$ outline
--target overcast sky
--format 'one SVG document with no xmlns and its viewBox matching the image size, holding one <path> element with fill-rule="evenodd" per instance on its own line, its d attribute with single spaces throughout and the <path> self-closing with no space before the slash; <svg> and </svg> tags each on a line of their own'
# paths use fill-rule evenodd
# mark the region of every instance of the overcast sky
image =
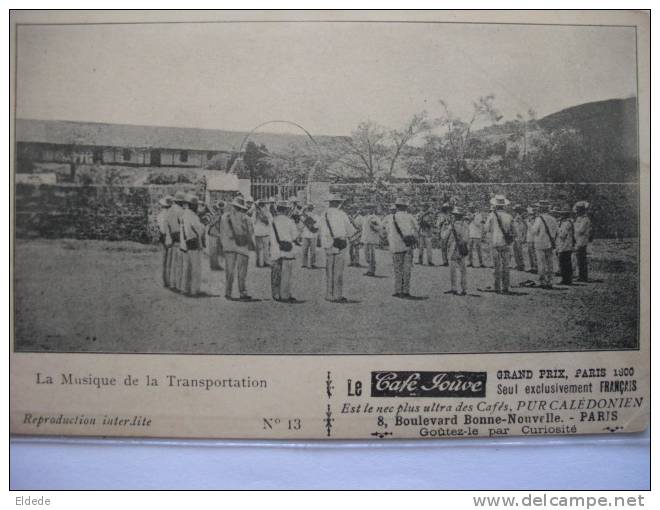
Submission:
<svg viewBox="0 0 660 510">
<path fill-rule="evenodd" d="M 426 109 L 433 115 L 440 112 L 438 101 L 442 97 L 458 115 L 467 115 L 473 99 L 492 93 L 505 119 L 532 108 L 542 116 L 578 103 L 631 96 L 636 93 L 635 66 L 635 33 L 633 28 L 442 24 L 340 23 L 226 23 L 202 24 L 61 26 L 18 26 L 17 117 L 244 130 L 271 119 L 285 119 L 298 122 L 314 134 L 348 134 L 360 121 L 370 119 L 390 127 L 401 125 L 416 112 Z"/>
</svg>

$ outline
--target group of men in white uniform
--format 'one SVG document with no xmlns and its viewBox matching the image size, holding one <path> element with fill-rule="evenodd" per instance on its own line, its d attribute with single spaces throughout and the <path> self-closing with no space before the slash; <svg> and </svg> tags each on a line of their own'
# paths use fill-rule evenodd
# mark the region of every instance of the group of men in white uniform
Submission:
<svg viewBox="0 0 660 510">
<path fill-rule="evenodd" d="M 161 242 L 164 247 L 162 274 L 163 285 L 169 289 L 189 295 L 198 295 L 201 287 L 201 251 L 204 247 L 205 229 L 197 213 L 199 204 L 198 198 L 193 194 L 187 194 L 183 192 L 177 192 L 174 197 L 170 196 L 165 197 L 160 200 L 161 210 L 157 218 Z"/>
<path fill-rule="evenodd" d="M 510 271 L 512 257 L 517 270 L 525 271 L 525 252 L 529 260 L 530 272 L 538 272 L 540 286 L 547 289 L 553 285 L 555 256 L 558 262 L 563 284 L 571 285 L 575 262 L 580 281 L 588 281 L 587 264 L 587 246 L 591 239 L 591 222 L 587 215 L 588 203 L 581 200 L 574 207 L 575 219 L 567 208 L 550 211 L 550 202 L 542 200 L 532 207 L 511 206 L 504 195 L 494 195 L 488 214 L 471 206 L 468 213 L 456 205 L 444 204 L 438 214 L 429 206 L 416 216 L 409 211 L 410 203 L 404 198 L 397 199 L 387 215 L 381 216 L 378 206 L 367 204 L 352 217 L 342 207 L 343 199 L 336 195 L 329 196 L 327 209 L 319 217 L 311 204 L 303 207 L 296 201 L 266 199 L 255 202 L 249 197 L 238 196 L 223 208 L 213 207 L 205 224 L 199 219 L 199 201 L 195 195 L 177 192 L 175 196 L 161 199 L 158 223 L 164 248 L 163 263 L 163 283 L 167 288 L 192 296 L 199 295 L 201 290 L 201 253 L 208 243 L 212 269 L 218 269 L 217 258 L 223 256 L 225 264 L 225 297 L 231 300 L 235 278 L 238 284 L 239 301 L 252 301 L 247 289 L 249 251 L 256 251 L 256 267 L 271 268 L 271 297 L 278 302 L 295 303 L 292 286 L 297 251 L 302 251 L 302 268 L 315 269 L 318 246 L 325 252 L 326 301 L 342 303 L 348 301 L 343 292 L 343 277 L 348 253 L 351 265 L 359 265 L 359 249 L 363 248 L 367 267 L 366 276 L 376 276 L 376 250 L 385 239 L 392 255 L 395 298 L 412 298 L 410 286 L 415 249 L 418 249 L 418 263 L 423 264 L 425 254 L 429 265 L 433 265 L 433 241 L 437 229 L 442 265 L 449 265 L 451 288 L 448 293 L 467 295 L 467 267 L 483 267 L 482 240 L 486 237 L 494 271 L 493 292 L 510 294 Z"/>
</svg>

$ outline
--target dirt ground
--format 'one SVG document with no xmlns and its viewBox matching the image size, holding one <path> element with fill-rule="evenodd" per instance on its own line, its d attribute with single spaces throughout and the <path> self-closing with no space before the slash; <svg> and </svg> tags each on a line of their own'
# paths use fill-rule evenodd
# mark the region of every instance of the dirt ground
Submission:
<svg viewBox="0 0 660 510">
<path fill-rule="evenodd" d="M 294 276 L 294 294 L 302 303 L 285 305 L 270 298 L 270 270 L 255 268 L 252 257 L 248 277 L 248 292 L 260 302 L 227 301 L 224 296 L 224 271 L 209 271 L 208 260 L 204 258 L 203 286 L 205 297 L 189 298 L 164 289 L 160 280 L 162 253 L 158 247 L 125 242 L 58 240 L 17 240 L 15 264 L 15 350 L 47 352 L 118 352 L 256 354 L 279 353 L 313 354 L 324 353 L 438 353 L 539 351 L 637 348 L 638 307 L 637 240 L 594 241 L 590 258 L 592 283 L 546 290 L 518 286 L 524 281 L 537 279 L 536 275 L 512 270 L 511 275 L 515 295 L 503 295 L 483 291 L 492 286 L 492 269 L 468 269 L 468 297 L 449 295 L 449 270 L 445 267 L 413 266 L 412 293 L 423 299 L 402 301 L 394 296 L 390 253 L 377 250 L 377 278 L 364 277 L 365 268 L 346 268 L 345 294 L 353 303 L 341 304 L 324 301 L 324 270 L 303 270 L 298 262 Z"/>
</svg>

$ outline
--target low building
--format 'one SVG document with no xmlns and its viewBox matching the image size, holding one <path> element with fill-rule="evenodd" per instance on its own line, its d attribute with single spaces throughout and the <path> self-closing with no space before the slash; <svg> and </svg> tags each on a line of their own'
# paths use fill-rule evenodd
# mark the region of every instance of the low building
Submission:
<svg viewBox="0 0 660 510">
<path fill-rule="evenodd" d="M 16 138 L 16 173 L 38 173 L 55 165 L 68 164 L 72 178 L 78 165 L 109 165 L 130 167 L 211 168 L 225 171 L 231 156 L 241 143 L 240 135 L 226 132 L 202 129 L 128 125 L 23 119 L 17 119 L 15 132 Z"/>
</svg>

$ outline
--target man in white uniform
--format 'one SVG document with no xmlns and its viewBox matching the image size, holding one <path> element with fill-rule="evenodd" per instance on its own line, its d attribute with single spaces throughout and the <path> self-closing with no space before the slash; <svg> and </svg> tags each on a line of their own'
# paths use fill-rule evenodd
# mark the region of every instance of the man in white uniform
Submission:
<svg viewBox="0 0 660 510">
<path fill-rule="evenodd" d="M 181 278 L 183 262 L 183 252 L 181 251 L 180 228 L 180 223 L 183 213 L 183 204 L 186 198 L 186 194 L 182 191 L 176 191 L 174 198 L 174 202 L 169 209 L 169 213 L 167 216 L 167 229 L 172 239 L 171 255 L 168 261 L 169 269 L 169 288 L 177 292 L 181 290 Z"/>
<path fill-rule="evenodd" d="M 367 276 L 375 276 L 376 266 L 376 259 L 375 250 L 380 241 L 381 231 L 381 226 L 379 218 L 375 213 L 375 207 L 372 203 L 365 206 L 366 213 L 363 218 L 363 222 L 361 236 L 361 242 L 364 246 L 365 257 L 368 267 L 368 271 L 364 274 Z"/>
<path fill-rule="evenodd" d="M 400 198 L 395 201 L 396 211 L 387 223 L 388 235 L 388 244 L 393 257 L 395 292 L 392 296 L 400 298 L 410 298 L 410 283 L 413 260 L 413 252 L 419 232 L 417 222 L 414 216 L 408 212 L 408 200 Z"/>
<path fill-rule="evenodd" d="M 451 289 L 450 293 L 465 296 L 467 293 L 467 276 L 466 261 L 469 251 L 468 247 L 469 233 L 469 228 L 468 223 L 464 218 L 464 211 L 459 207 L 455 207 L 452 211 L 452 221 L 448 230 L 448 237 L 447 241 L 449 261 Z"/>
<path fill-rule="evenodd" d="M 183 213 L 181 221 L 181 243 L 183 254 L 183 259 L 181 281 L 181 291 L 187 295 L 193 297 L 199 294 L 201 289 L 201 255 L 205 242 L 205 228 L 197 215 L 198 199 L 194 194 L 188 194 L 183 207 Z"/>
<path fill-rule="evenodd" d="M 539 213 L 532 227 L 532 231 L 534 238 L 534 245 L 536 252 L 539 276 L 539 280 L 542 288 L 552 288 L 554 271 L 553 266 L 553 262 L 556 239 L 558 228 L 555 218 L 549 214 L 550 203 L 546 200 L 541 200 L 538 204 Z"/>
<path fill-rule="evenodd" d="M 303 227 L 301 235 L 302 239 L 302 268 L 316 268 L 316 247 L 320 229 L 319 218 L 314 212 L 314 207 L 312 204 L 308 204 L 304 209 L 303 215 L 301 221 Z"/>
<path fill-rule="evenodd" d="M 285 200 L 277 202 L 276 212 L 271 225 L 271 259 L 272 263 L 271 272 L 271 286 L 272 296 L 275 301 L 289 303 L 298 301 L 291 295 L 291 289 L 295 258 L 295 250 L 298 233 L 297 227 L 293 219 L 288 216 L 290 204 Z"/>
<path fill-rule="evenodd" d="M 168 229 L 167 219 L 169 214 L 169 210 L 174 198 L 168 195 L 159 200 L 159 205 L 162 207 L 157 216 L 157 223 L 159 231 L 159 238 L 160 242 L 163 246 L 162 277 L 164 287 L 169 287 L 169 267 L 168 260 L 171 255 L 172 239 Z"/>
<path fill-rule="evenodd" d="M 509 294 L 510 278 L 510 268 L 511 250 L 510 246 L 514 240 L 513 225 L 513 217 L 504 209 L 511 202 L 503 195 L 495 195 L 490 202 L 494 209 L 487 218 L 485 226 L 485 230 L 490 236 L 490 244 L 494 267 L 494 288 L 497 293 Z"/>
<path fill-rule="evenodd" d="M 246 213 L 248 209 L 244 199 L 238 195 L 231 204 L 230 210 L 223 214 L 220 224 L 221 241 L 225 256 L 225 295 L 226 299 L 232 299 L 232 293 L 234 277 L 237 277 L 239 293 L 239 299 L 243 301 L 250 301 L 252 297 L 248 296 L 246 285 L 249 256 L 249 247 L 254 235 L 251 222 Z"/>
<path fill-rule="evenodd" d="M 326 291 L 325 300 L 333 302 L 346 302 L 347 300 L 343 295 L 343 275 L 348 243 L 348 238 L 355 234 L 355 229 L 346 213 L 339 208 L 344 201 L 338 196 L 333 194 L 328 199 L 329 206 L 324 215 L 320 218 L 321 224 L 321 242 L 326 254 Z"/>
<path fill-rule="evenodd" d="M 418 222 L 420 230 L 419 238 L 418 259 L 418 264 L 422 265 L 424 261 L 424 252 L 426 252 L 429 266 L 434 266 L 433 259 L 433 250 L 432 245 L 433 233 L 433 229 L 435 221 L 435 213 L 431 204 L 427 204 L 423 212 L 418 215 Z"/>
<path fill-rule="evenodd" d="M 269 247 L 272 217 L 269 210 L 269 203 L 265 200 L 258 200 L 256 206 L 253 217 L 254 233 L 255 237 L 256 267 L 269 267 Z"/>
</svg>

